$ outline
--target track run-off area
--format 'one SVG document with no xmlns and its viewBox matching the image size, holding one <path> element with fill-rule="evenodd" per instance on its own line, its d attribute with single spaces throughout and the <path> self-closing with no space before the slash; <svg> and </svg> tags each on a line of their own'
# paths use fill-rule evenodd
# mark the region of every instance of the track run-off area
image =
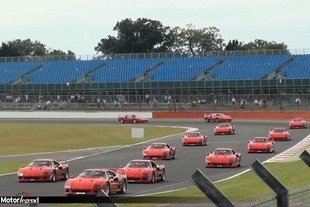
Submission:
<svg viewBox="0 0 310 207">
<path fill-rule="evenodd" d="M 155 141 L 150 141 L 139 144 L 120 146 L 88 149 L 84 150 L 75 150 L 56 152 L 9 156 L 1 156 L 0 161 L 7 161 L 30 160 L 40 158 L 61 158 L 69 160 L 70 176 L 76 176 L 85 169 L 90 168 L 115 168 L 123 166 L 133 159 L 142 158 L 142 149 L 153 142 L 165 142 L 176 145 L 176 160 L 165 160 L 166 174 L 166 181 L 160 182 L 149 184 L 129 183 L 127 193 L 123 196 L 133 196 L 160 192 L 189 187 L 194 185 L 189 179 L 198 167 L 210 180 L 215 181 L 229 177 L 248 169 L 253 162 L 257 159 L 262 162 L 267 160 L 297 144 L 310 134 L 308 129 L 291 129 L 291 141 L 276 142 L 275 153 L 247 153 L 247 142 L 255 136 L 267 136 L 269 130 L 275 127 L 283 127 L 288 128 L 288 120 L 234 120 L 230 123 L 236 127 L 236 134 L 232 135 L 213 135 L 213 130 L 217 123 L 206 123 L 201 119 L 151 119 L 147 125 L 162 126 L 179 126 L 191 128 L 196 128 L 207 133 L 208 137 L 207 146 L 183 146 L 181 141 L 183 134 L 179 134 L 160 138 Z M 42 196 L 64 196 L 64 181 L 60 181 L 53 183 L 37 182 L 21 183 L 17 182 L 16 173 L 10 173 L 5 175 L 0 175 L 0 195 L 5 196 L 11 196 L 26 192 L 31 195 Z M 205 155 L 217 147 L 227 147 L 239 149 L 242 154 L 241 168 L 205 168 Z M 113 123 L 117 124 L 117 120 L 113 119 L 96 119 L 79 121 L 74 119 L 56 120 L 43 120 L 49 122 L 86 123 L 109 124 Z M 43 122 L 35 119 L 33 120 L 19 120 L 22 121 Z M 138 128 L 144 126 L 136 124 L 131 127 Z"/>
</svg>

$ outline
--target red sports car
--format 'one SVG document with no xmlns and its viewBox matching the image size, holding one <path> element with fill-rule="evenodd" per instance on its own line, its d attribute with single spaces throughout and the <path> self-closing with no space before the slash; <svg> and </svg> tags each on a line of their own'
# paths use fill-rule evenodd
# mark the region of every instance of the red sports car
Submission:
<svg viewBox="0 0 310 207">
<path fill-rule="evenodd" d="M 214 128 L 214 133 L 215 135 L 226 134 L 235 134 L 235 127 L 233 126 L 229 123 L 221 123 Z"/>
<path fill-rule="evenodd" d="M 102 193 L 109 195 L 113 193 L 125 193 L 127 189 L 127 178 L 125 173 L 123 169 L 118 169 L 114 171 L 111 169 L 86 169 L 79 175 L 75 178 L 73 177 L 67 180 L 64 186 L 65 194 L 68 196 L 83 195 L 92 196 L 96 196 Z"/>
<path fill-rule="evenodd" d="M 157 181 L 164 181 L 165 179 L 165 167 L 163 161 L 159 160 L 132 160 L 123 168 L 127 176 L 128 181 L 143 182 L 148 182 L 153 183 Z"/>
<path fill-rule="evenodd" d="M 240 166 L 241 158 L 241 154 L 238 149 L 234 150 L 230 148 L 216 148 L 210 153 L 206 155 L 205 159 L 206 163 L 206 167 L 238 167 Z"/>
<path fill-rule="evenodd" d="M 284 128 L 275 128 L 268 133 L 268 137 L 274 140 L 288 140 L 286 141 L 290 140 L 290 135 L 289 131 Z"/>
<path fill-rule="evenodd" d="M 143 150 L 143 157 L 147 159 L 154 159 L 152 158 L 161 159 L 175 159 L 176 151 L 176 149 L 174 145 L 169 145 L 166 143 L 154 143 L 152 144 Z"/>
<path fill-rule="evenodd" d="M 119 115 L 118 120 L 121 123 L 143 123 L 148 122 L 148 118 L 140 116 L 138 116 L 134 114 L 127 114 L 123 115 Z"/>
<path fill-rule="evenodd" d="M 190 145 L 207 145 L 207 134 L 205 132 L 195 131 L 187 131 L 182 139 L 182 142 L 183 146 Z"/>
<path fill-rule="evenodd" d="M 204 114 L 204 120 L 207 122 L 228 122 L 232 121 L 232 118 L 229 116 L 222 113 L 212 113 L 210 114 Z"/>
<path fill-rule="evenodd" d="M 292 119 L 289 123 L 289 127 L 290 129 L 295 128 L 307 128 L 307 122 L 301 118 L 296 118 Z"/>
<path fill-rule="evenodd" d="M 251 152 L 271 152 L 271 153 L 275 151 L 275 145 L 273 140 L 267 137 L 256 137 L 249 141 L 247 146 L 249 154 Z"/>
<path fill-rule="evenodd" d="M 17 177 L 19 181 L 19 182 L 34 181 L 49 181 L 53 182 L 57 180 L 64 180 L 68 179 L 69 175 L 69 170 L 68 163 L 65 161 L 59 162 L 55 160 L 51 159 L 36 159 L 31 162 L 28 166 L 24 166 L 18 170 Z"/>
</svg>

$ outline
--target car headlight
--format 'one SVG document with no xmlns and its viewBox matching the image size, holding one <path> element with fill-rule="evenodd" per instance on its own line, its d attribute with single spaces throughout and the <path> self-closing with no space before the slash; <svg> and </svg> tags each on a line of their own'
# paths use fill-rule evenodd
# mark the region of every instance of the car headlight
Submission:
<svg viewBox="0 0 310 207">
<path fill-rule="evenodd" d="M 65 183 L 64 188 L 66 189 L 70 189 L 71 187 L 71 185 L 67 183 Z"/>
<path fill-rule="evenodd" d="M 18 172 L 18 176 L 21 177 L 23 176 L 23 172 Z"/>
</svg>

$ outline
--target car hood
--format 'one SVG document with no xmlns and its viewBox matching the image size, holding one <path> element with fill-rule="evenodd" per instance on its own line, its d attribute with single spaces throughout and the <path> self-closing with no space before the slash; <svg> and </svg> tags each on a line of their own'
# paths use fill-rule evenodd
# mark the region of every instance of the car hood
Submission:
<svg viewBox="0 0 310 207">
<path fill-rule="evenodd" d="M 53 170 L 53 168 L 47 167 L 24 167 L 26 168 L 21 168 L 19 171 L 23 173 L 25 177 L 25 175 L 40 175 L 44 172 L 52 172 Z"/>
<path fill-rule="evenodd" d="M 127 176 L 127 177 L 131 178 L 129 177 L 141 177 L 143 173 L 151 172 L 152 170 L 149 168 L 124 168 L 125 171 Z"/>
<path fill-rule="evenodd" d="M 71 179 L 66 182 L 70 183 L 72 189 L 93 189 L 93 188 L 95 184 L 100 185 L 102 185 L 105 181 L 104 179 L 88 178 L 74 178 L 76 179 Z"/>
</svg>

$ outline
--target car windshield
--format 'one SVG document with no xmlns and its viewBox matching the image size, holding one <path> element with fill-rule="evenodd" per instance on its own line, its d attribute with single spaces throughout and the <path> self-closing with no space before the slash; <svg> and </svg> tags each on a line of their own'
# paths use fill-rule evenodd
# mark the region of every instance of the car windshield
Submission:
<svg viewBox="0 0 310 207">
<path fill-rule="evenodd" d="M 232 153 L 232 151 L 228 149 L 217 149 L 215 150 L 214 151 L 214 155 L 231 155 Z"/>
<path fill-rule="evenodd" d="M 277 132 L 282 132 L 286 130 L 283 128 L 276 128 L 272 131 Z"/>
<path fill-rule="evenodd" d="M 166 144 L 162 143 L 155 143 L 151 145 L 150 144 L 150 149 L 162 149 L 166 147 Z"/>
<path fill-rule="evenodd" d="M 103 178 L 105 177 L 105 173 L 104 171 L 94 170 L 87 170 L 83 172 L 77 177 L 88 178 Z"/>
<path fill-rule="evenodd" d="M 231 125 L 227 123 L 222 123 L 218 125 L 220 126 L 218 127 L 229 127 Z"/>
<path fill-rule="evenodd" d="M 198 132 L 190 132 L 186 134 L 186 136 L 193 137 L 199 137 L 202 135 Z"/>
<path fill-rule="evenodd" d="M 253 142 L 258 143 L 268 142 L 268 139 L 264 137 L 257 137 L 253 139 Z"/>
<path fill-rule="evenodd" d="M 302 120 L 302 118 L 296 118 L 292 120 L 295 122 L 303 121 Z"/>
<path fill-rule="evenodd" d="M 147 168 L 151 165 L 148 164 L 150 163 L 146 161 L 132 161 L 128 163 L 127 166 L 127 167 L 136 168 Z"/>
<path fill-rule="evenodd" d="M 51 165 L 51 161 L 45 160 L 36 160 L 32 162 L 27 166 L 32 167 L 50 167 Z"/>
</svg>

